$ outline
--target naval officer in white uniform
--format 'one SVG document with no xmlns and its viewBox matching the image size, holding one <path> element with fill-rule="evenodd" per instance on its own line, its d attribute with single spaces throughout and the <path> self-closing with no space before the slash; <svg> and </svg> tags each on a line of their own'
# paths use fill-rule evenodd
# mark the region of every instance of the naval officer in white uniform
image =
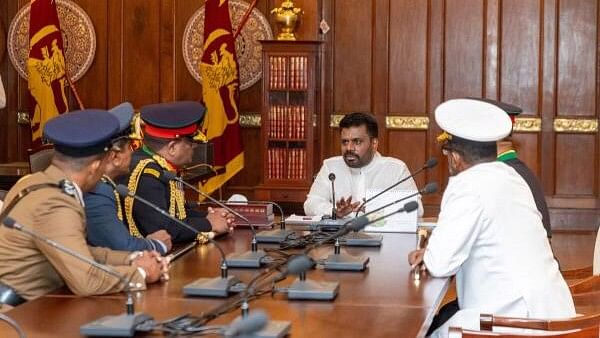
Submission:
<svg viewBox="0 0 600 338">
<path fill-rule="evenodd" d="M 334 203 L 337 218 L 352 217 L 361 207 L 362 201 L 367 198 L 367 189 L 383 190 L 403 179 L 408 178 L 411 174 L 405 163 L 396 158 L 382 156 L 378 151 L 378 126 L 375 117 L 369 113 L 356 112 L 345 115 L 339 124 L 340 130 L 340 142 L 342 156 L 337 156 L 325 159 L 321 168 L 311 187 L 310 191 L 304 204 L 305 215 L 331 215 Z M 415 192 L 418 190 L 413 179 L 409 178 L 395 189 Z M 329 178 L 331 174 L 335 175 L 334 183 L 335 187 L 336 201 L 332 201 L 332 183 Z M 419 209 L 418 215 L 423 216 L 423 208 L 420 196 L 418 196 Z"/>
<path fill-rule="evenodd" d="M 422 262 L 433 277 L 455 276 L 459 309 L 449 320 L 432 333 L 432 337 L 444 337 L 448 335 L 448 328 L 454 326 L 469 329 L 479 329 L 479 313 L 485 313 L 506 316 L 547 319 L 571 317 L 575 315 L 573 300 L 552 253 L 541 218 L 528 185 L 516 171 L 504 163 L 496 161 L 496 141 L 505 138 L 511 131 L 511 122 L 507 114 L 496 106 L 485 102 L 469 99 L 456 99 L 445 102 L 435 109 L 435 120 L 444 132 L 440 138 L 443 152 L 447 157 L 451 177 L 442 199 L 437 227 L 433 232 L 425 249 L 413 251 L 409 255 L 409 263 L 414 267 Z"/>
</svg>

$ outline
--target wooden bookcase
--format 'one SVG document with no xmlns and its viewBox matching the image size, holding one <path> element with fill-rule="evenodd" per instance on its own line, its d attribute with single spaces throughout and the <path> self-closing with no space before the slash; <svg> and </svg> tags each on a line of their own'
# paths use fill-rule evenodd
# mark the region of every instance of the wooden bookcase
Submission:
<svg viewBox="0 0 600 338">
<path fill-rule="evenodd" d="M 256 199 L 282 202 L 303 202 L 312 183 L 315 172 L 315 158 L 320 162 L 318 139 L 320 138 L 320 118 L 322 109 L 321 100 L 321 41 L 270 41 L 261 41 L 262 45 L 263 78 L 262 93 L 261 129 L 262 145 L 261 152 L 263 163 L 261 182 L 255 192 Z"/>
</svg>

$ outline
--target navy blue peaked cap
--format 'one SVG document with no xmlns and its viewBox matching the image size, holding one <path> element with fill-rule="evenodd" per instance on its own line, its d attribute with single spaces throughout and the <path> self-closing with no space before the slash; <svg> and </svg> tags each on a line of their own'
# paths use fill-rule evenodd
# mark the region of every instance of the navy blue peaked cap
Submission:
<svg viewBox="0 0 600 338">
<path fill-rule="evenodd" d="M 119 134 L 120 127 L 119 120 L 114 115 L 109 113 L 105 110 L 91 109 L 85 109 L 87 110 L 75 111 L 63 114 L 48 121 L 45 125 L 43 134 L 45 139 L 54 144 L 56 151 L 71 157 L 84 157 L 98 154 L 109 150 L 110 148 L 112 139 Z"/>
<path fill-rule="evenodd" d="M 173 139 L 181 136 L 192 135 L 197 131 L 197 126 L 202 120 L 206 110 L 204 106 L 198 102 L 192 101 L 178 101 L 174 102 L 154 104 L 145 106 L 140 109 L 141 118 L 146 125 L 144 129 L 145 133 L 151 136 L 162 138 Z"/>
</svg>

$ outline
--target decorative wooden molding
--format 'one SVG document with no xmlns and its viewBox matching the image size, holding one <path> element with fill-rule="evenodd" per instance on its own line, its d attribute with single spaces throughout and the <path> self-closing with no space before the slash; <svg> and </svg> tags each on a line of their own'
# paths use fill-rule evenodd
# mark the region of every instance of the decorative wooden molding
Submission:
<svg viewBox="0 0 600 338">
<path fill-rule="evenodd" d="M 240 114 L 240 120 L 239 120 L 241 128 L 260 128 L 261 126 L 261 117 L 260 113 L 256 113 L 252 112 L 253 113 L 248 113 Z"/>
<path fill-rule="evenodd" d="M 330 115 L 330 127 L 333 128 L 338 128 L 341 120 L 345 115 L 343 114 L 334 114 Z"/>
<path fill-rule="evenodd" d="M 560 118 L 556 118 L 553 123 L 554 131 L 558 133 L 596 133 L 598 130 L 598 119 L 580 119 Z"/>
<path fill-rule="evenodd" d="M 413 130 L 427 130 L 429 125 L 429 118 L 426 116 L 386 116 L 386 129 L 400 129 L 404 130 L 408 129 Z"/>
<path fill-rule="evenodd" d="M 427 130 L 429 125 L 429 118 L 426 116 L 386 116 L 386 129 L 408 129 Z M 331 114 L 330 117 L 330 127 L 334 128 L 338 128 L 340 120 L 346 115 L 342 114 Z"/>
<path fill-rule="evenodd" d="M 524 117 L 522 118 L 516 118 L 513 130 L 517 132 L 541 132 L 541 126 L 542 122 L 541 118 L 532 118 Z"/>
</svg>

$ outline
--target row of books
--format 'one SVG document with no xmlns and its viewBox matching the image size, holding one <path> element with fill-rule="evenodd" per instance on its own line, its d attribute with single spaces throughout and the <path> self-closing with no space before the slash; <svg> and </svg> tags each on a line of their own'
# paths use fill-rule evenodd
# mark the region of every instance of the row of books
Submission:
<svg viewBox="0 0 600 338">
<path fill-rule="evenodd" d="M 298 179 L 296 180 L 306 179 L 305 166 L 306 168 L 306 150 L 301 148 L 268 148 L 267 153 L 268 158 L 267 165 L 267 178 L 272 179 Z"/>
<path fill-rule="evenodd" d="M 303 56 L 294 56 L 290 57 L 282 56 L 270 56 L 269 59 L 270 74 L 269 81 L 269 87 L 272 89 L 292 89 L 303 90 L 308 88 L 308 77 L 307 66 L 308 58 Z"/>
<path fill-rule="evenodd" d="M 286 138 L 297 139 L 302 139 L 306 137 L 305 132 L 305 106 L 284 106 L 276 105 L 270 107 L 269 118 L 269 125 L 270 127 L 268 133 L 269 138 L 278 138 L 282 139 Z"/>
</svg>

